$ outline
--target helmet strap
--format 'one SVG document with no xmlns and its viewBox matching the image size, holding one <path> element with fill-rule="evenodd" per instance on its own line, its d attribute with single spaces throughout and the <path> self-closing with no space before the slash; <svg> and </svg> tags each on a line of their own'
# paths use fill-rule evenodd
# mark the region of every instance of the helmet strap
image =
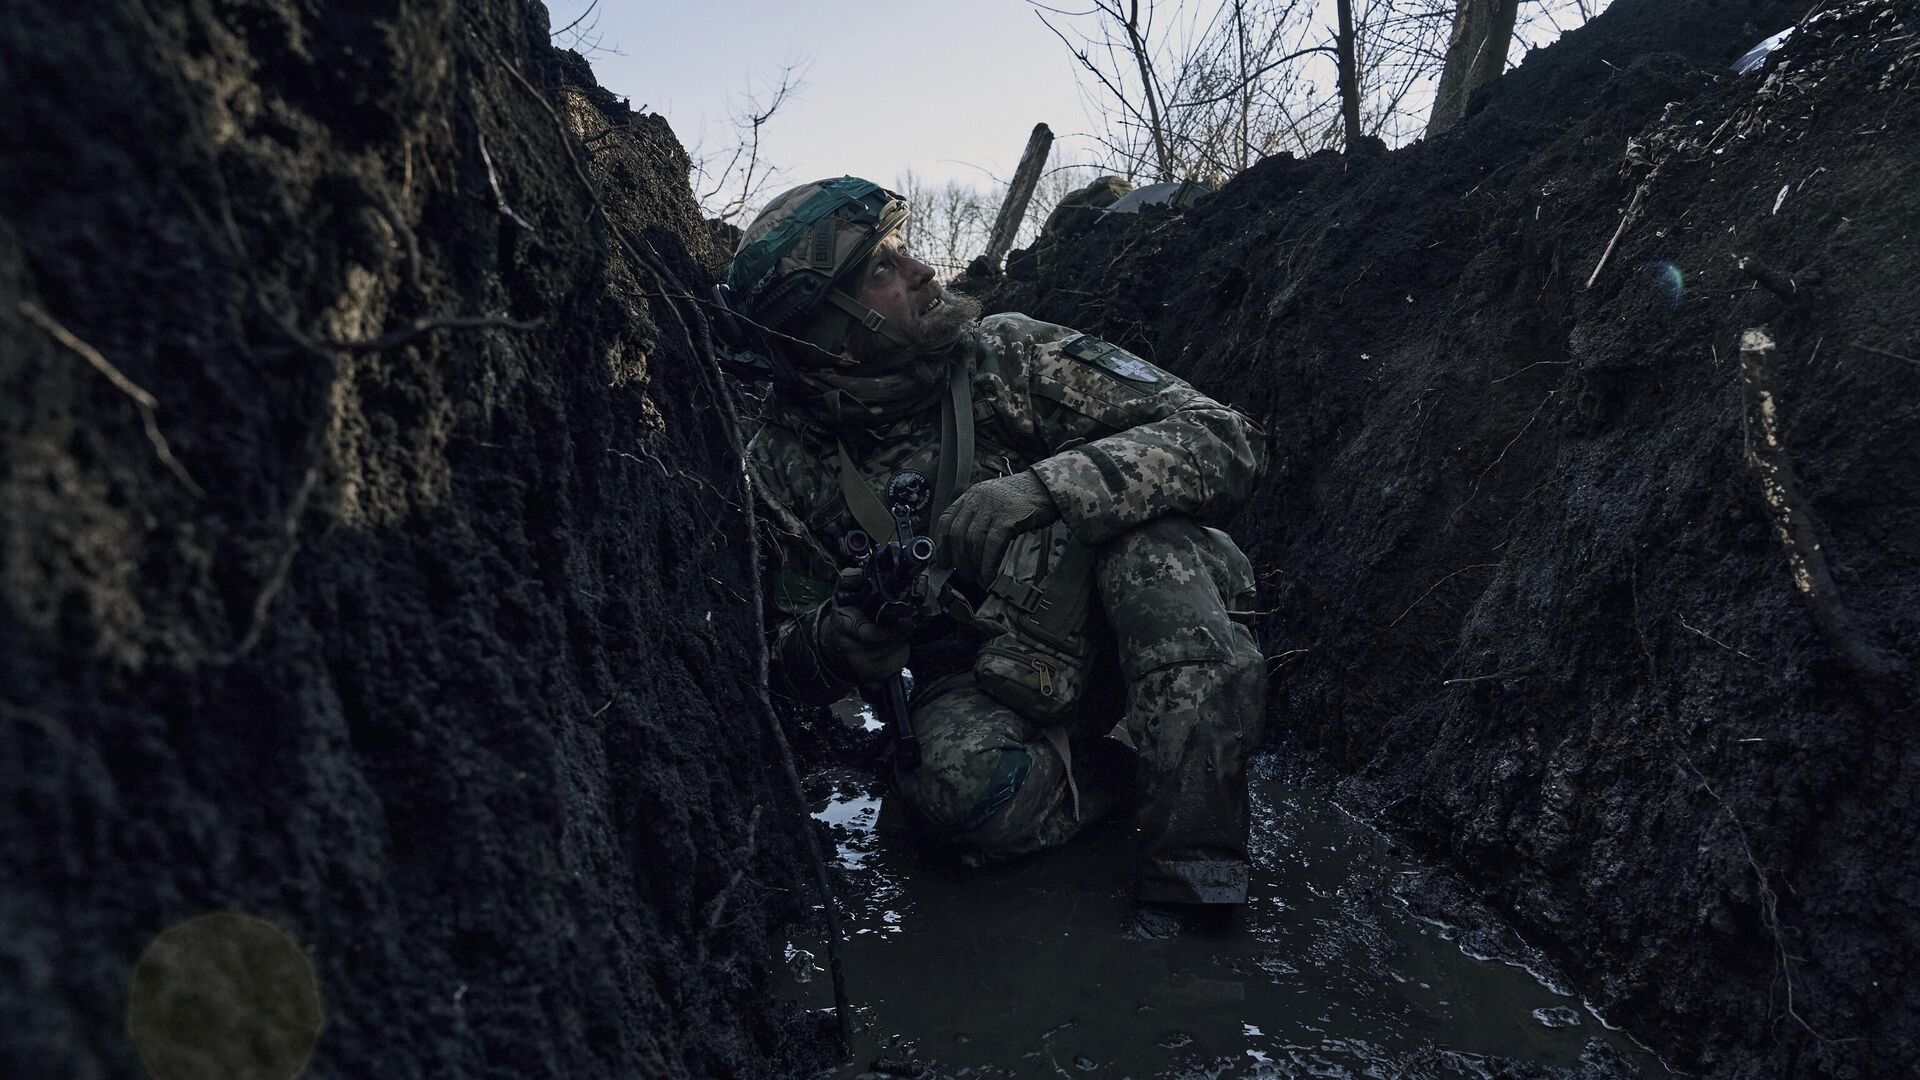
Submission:
<svg viewBox="0 0 1920 1080">
<path fill-rule="evenodd" d="M 827 300 L 868 330 L 903 348 L 911 347 L 915 342 L 901 329 L 875 310 L 861 303 L 839 288 L 830 288 L 825 296 Z"/>
</svg>

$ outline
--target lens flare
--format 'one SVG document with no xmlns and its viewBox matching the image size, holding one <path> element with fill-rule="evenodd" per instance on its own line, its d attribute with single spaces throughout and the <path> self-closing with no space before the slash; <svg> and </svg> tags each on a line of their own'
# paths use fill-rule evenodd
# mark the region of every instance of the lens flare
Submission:
<svg viewBox="0 0 1920 1080">
<path fill-rule="evenodd" d="M 1645 269 L 1657 295 L 1667 303 L 1676 304 L 1683 299 L 1685 291 L 1685 282 L 1683 273 L 1679 267 L 1672 262 L 1661 260 L 1647 263 Z"/>
</svg>

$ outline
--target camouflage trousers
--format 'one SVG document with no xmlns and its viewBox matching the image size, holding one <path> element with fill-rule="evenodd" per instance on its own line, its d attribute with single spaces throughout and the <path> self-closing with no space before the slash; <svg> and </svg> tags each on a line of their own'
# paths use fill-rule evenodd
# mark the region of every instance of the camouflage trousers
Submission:
<svg viewBox="0 0 1920 1080">
<path fill-rule="evenodd" d="M 1093 694 L 1074 732 L 1077 746 L 1123 722 L 1138 753 L 1134 784 L 1138 841 L 1134 890 L 1137 899 L 1157 902 L 1242 903 L 1246 898 L 1248 819 L 1246 760 L 1262 734 L 1265 685 L 1264 663 L 1250 631 L 1228 613 L 1252 610 L 1254 585 L 1250 563 L 1226 535 L 1182 517 L 1167 517 L 1139 526 L 1102 545 L 1097 553 L 1096 590 L 1104 616 L 1093 683 L 1108 692 Z M 989 856 L 1015 855 L 1063 843 L 1097 818 L 1096 805 L 1112 802 L 1113 792 L 1096 790 L 1104 778 L 1086 769 L 1086 755 L 1071 753 L 1079 799 L 1069 789 L 1067 763 L 1039 725 L 975 687 L 969 673 L 936 682 L 916 697 L 911 718 L 923 750 L 919 768 L 895 773 L 894 790 L 931 832 Z"/>
</svg>

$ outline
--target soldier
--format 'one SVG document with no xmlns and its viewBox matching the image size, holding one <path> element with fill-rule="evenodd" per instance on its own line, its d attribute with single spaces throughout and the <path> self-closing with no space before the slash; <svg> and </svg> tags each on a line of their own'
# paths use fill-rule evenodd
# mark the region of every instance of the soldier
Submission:
<svg viewBox="0 0 1920 1080">
<path fill-rule="evenodd" d="M 774 691 L 805 704 L 826 704 L 910 668 L 915 686 L 907 713 L 919 756 L 897 757 L 891 786 L 922 831 L 985 859 L 1020 854 L 1062 843 L 1121 802 L 1116 787 L 1137 790 L 1133 934 L 1162 937 L 1208 906 L 1243 905 L 1247 889 L 1247 757 L 1261 735 L 1265 669 L 1249 628 L 1254 584 L 1249 562 L 1224 533 L 1200 524 L 1235 510 L 1258 476 L 1263 435 L 1249 420 L 1140 358 L 1090 336 L 1014 313 L 979 318 L 978 302 L 947 290 L 901 240 L 905 201 L 868 181 L 845 177 L 801 186 L 774 199 L 744 233 L 720 297 L 753 327 L 776 375 L 764 425 L 749 445 L 747 467 L 768 536 Z M 936 543 L 918 625 L 883 624 L 838 585 L 857 569 L 844 539 L 858 528 L 884 542 L 895 506 Z M 1122 719 L 1134 751 L 1102 737 Z"/>
</svg>

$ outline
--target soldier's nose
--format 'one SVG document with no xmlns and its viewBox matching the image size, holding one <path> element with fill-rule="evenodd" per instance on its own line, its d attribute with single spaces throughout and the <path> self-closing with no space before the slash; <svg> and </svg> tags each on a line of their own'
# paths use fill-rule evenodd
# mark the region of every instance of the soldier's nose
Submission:
<svg viewBox="0 0 1920 1080">
<path fill-rule="evenodd" d="M 933 278 L 935 271 L 931 265 L 914 258 L 908 256 L 906 269 L 915 289 L 921 288 Z"/>
</svg>

